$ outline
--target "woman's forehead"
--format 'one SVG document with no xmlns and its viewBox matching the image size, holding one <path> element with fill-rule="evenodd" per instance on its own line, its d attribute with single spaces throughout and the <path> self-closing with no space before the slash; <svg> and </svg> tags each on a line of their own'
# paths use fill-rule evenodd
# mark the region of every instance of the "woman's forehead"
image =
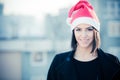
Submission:
<svg viewBox="0 0 120 80">
<path fill-rule="evenodd" d="M 88 24 L 80 24 L 75 27 L 77 28 L 92 28 L 92 26 Z"/>
</svg>

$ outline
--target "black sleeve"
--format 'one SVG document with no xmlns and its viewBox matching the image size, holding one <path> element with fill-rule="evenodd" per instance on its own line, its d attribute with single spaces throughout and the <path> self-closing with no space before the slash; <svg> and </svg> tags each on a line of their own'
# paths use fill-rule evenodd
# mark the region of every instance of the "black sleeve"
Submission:
<svg viewBox="0 0 120 80">
<path fill-rule="evenodd" d="M 119 69 L 115 74 L 112 79 L 113 80 L 120 80 L 120 62 L 117 56 L 110 54 L 109 53 L 109 57 L 111 57 L 111 58 L 115 63 L 119 65 Z"/>
<path fill-rule="evenodd" d="M 113 75 L 115 76 L 111 79 L 113 80 L 120 80 L 120 69 L 116 74 L 117 75 Z"/>
<path fill-rule="evenodd" d="M 59 58 L 58 60 L 58 55 L 56 55 L 53 60 L 50 66 L 47 76 L 47 80 L 57 80 L 56 68 L 58 64 L 57 65 Z"/>
<path fill-rule="evenodd" d="M 119 69 L 114 76 L 112 80 L 120 80 L 120 62 L 118 58 L 119 57 L 114 56 L 115 58 L 115 62 L 119 65 Z"/>
<path fill-rule="evenodd" d="M 107 53 L 111 60 L 116 63 L 120 65 L 120 61 L 119 61 L 118 57 L 112 54 Z"/>
<path fill-rule="evenodd" d="M 116 57 L 116 61 L 120 66 L 120 62 L 118 58 L 119 57 Z"/>
</svg>

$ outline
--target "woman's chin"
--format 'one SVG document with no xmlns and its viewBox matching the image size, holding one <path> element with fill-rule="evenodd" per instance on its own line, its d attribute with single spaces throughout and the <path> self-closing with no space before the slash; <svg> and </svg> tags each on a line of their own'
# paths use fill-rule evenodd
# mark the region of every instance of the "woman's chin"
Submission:
<svg viewBox="0 0 120 80">
<path fill-rule="evenodd" d="M 92 46 L 88 44 L 82 44 L 80 45 L 79 46 L 79 47 L 83 48 L 87 48 Z"/>
</svg>

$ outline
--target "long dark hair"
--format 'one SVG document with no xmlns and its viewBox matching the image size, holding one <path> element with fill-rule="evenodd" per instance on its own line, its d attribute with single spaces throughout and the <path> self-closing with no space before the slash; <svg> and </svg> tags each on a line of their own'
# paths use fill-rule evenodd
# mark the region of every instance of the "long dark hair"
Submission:
<svg viewBox="0 0 120 80">
<path fill-rule="evenodd" d="M 91 53 L 94 52 L 98 47 L 99 49 L 100 43 L 100 38 L 97 34 L 96 32 L 98 31 L 94 30 L 94 35 L 93 44 L 92 48 Z M 72 30 L 72 34 L 71 47 L 73 50 L 76 50 L 77 46 L 77 42 L 75 37 L 74 30 Z"/>
</svg>

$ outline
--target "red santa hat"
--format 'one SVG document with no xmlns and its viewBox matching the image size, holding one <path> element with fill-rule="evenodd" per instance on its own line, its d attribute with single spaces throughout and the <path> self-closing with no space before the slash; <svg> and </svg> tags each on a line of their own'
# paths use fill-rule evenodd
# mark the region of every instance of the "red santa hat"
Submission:
<svg viewBox="0 0 120 80">
<path fill-rule="evenodd" d="M 99 31 L 100 31 L 100 23 L 98 18 L 91 4 L 86 0 L 80 0 L 78 3 L 71 8 L 68 14 L 67 22 L 71 27 L 72 30 L 78 25 L 82 23 L 89 24 L 95 28 Z"/>
</svg>

